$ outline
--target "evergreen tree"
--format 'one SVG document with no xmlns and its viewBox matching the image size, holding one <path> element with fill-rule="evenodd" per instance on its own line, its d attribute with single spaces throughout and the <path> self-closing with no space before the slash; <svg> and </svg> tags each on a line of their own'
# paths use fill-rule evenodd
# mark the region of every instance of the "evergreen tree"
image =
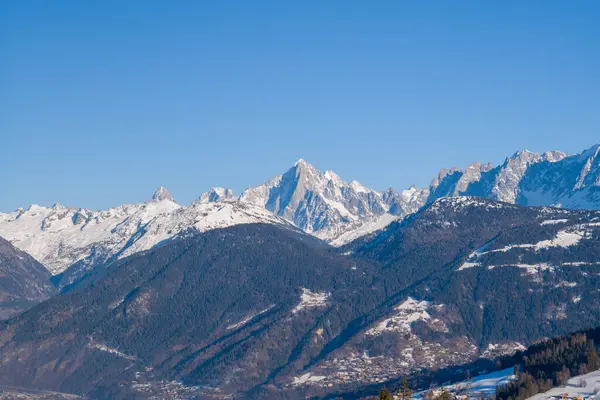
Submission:
<svg viewBox="0 0 600 400">
<path fill-rule="evenodd" d="M 587 364 L 588 370 L 594 371 L 600 369 L 600 358 L 597 353 L 594 345 L 594 341 L 589 339 L 588 343 L 588 347 Z"/>
<path fill-rule="evenodd" d="M 413 391 L 409 389 L 408 385 L 408 381 L 406 377 L 402 377 L 402 387 L 398 390 L 397 395 L 401 400 L 410 400 L 410 399 L 412 395 Z"/>
<path fill-rule="evenodd" d="M 379 396 L 379 400 L 393 400 L 393 398 L 384 385 L 380 391 Z"/>
</svg>

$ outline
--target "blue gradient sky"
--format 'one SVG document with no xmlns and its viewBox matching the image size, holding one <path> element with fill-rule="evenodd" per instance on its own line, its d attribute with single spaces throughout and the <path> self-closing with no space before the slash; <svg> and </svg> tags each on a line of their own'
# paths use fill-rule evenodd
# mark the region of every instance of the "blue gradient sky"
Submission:
<svg viewBox="0 0 600 400">
<path fill-rule="evenodd" d="M 0 212 L 33 203 L 50 204 L 56 201 L 69 205 L 99 208 L 148 199 L 157 186 L 165 185 L 181 203 L 189 202 L 213 185 L 232 187 L 237 193 L 285 170 L 301 157 L 323 170 L 332 169 L 347 180 L 356 179 L 373 188 L 425 186 L 440 168 L 467 164 L 476 160 L 498 163 L 518 149 L 580 151 L 600 141 L 600 2 L 594 1 L 309 1 L 62 1 L 1 1 L 0 6 L 0 188 Z"/>
</svg>

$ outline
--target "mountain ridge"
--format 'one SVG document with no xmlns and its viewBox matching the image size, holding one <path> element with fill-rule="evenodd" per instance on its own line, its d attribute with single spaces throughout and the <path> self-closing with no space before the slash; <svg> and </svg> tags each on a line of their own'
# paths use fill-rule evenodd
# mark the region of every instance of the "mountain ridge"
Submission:
<svg viewBox="0 0 600 400">
<path fill-rule="evenodd" d="M 161 215 L 172 215 L 173 221 L 161 217 L 164 232 L 156 231 L 155 241 L 148 235 L 141 241 L 147 244 L 143 248 L 134 246 L 130 249 L 150 248 L 188 228 L 199 225 L 204 229 L 212 229 L 211 214 L 220 208 L 209 204 L 223 204 L 227 208 L 243 209 L 254 208 L 252 221 L 291 224 L 338 247 L 360 237 L 379 230 L 396 220 L 416 212 L 422 207 L 441 197 L 456 196 L 477 196 L 524 205 L 552 205 L 570 208 L 600 208 L 600 145 L 596 145 L 578 154 L 570 156 L 560 151 L 549 151 L 539 154 L 520 149 L 498 166 L 475 162 L 462 169 L 456 167 L 441 170 L 426 188 L 411 187 L 400 191 L 390 188 L 380 191 L 369 189 L 354 179 L 348 183 L 330 169 L 322 173 L 303 159 L 299 159 L 290 169 L 260 185 L 249 187 L 236 197 L 231 189 L 216 187 L 203 194 L 190 205 L 178 205 L 165 187 L 159 187 L 150 200 L 143 203 L 122 205 L 103 211 L 66 207 L 57 203 L 49 208 L 36 205 L 0 215 L 0 236 L 4 236 L 16 246 L 30 253 L 55 275 L 87 258 L 90 265 L 107 260 L 114 254 L 127 253 L 128 242 L 136 243 L 147 233 L 146 225 Z M 185 217 L 190 226 L 184 227 L 176 219 L 183 214 L 180 210 L 196 209 L 198 218 L 206 223 Z M 219 226 L 248 222 L 245 211 L 234 212 L 227 223 L 223 220 Z M 40 242 L 43 236 L 48 244 Z"/>
</svg>

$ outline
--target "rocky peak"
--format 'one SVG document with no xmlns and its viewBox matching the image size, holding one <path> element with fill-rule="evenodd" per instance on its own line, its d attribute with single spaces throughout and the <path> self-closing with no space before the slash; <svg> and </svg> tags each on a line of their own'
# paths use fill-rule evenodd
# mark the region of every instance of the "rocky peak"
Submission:
<svg viewBox="0 0 600 400">
<path fill-rule="evenodd" d="M 480 180 L 482 173 L 486 172 L 492 169 L 492 163 L 482 164 L 478 161 L 476 161 L 468 166 L 463 172 L 456 184 L 453 192 L 452 193 L 453 196 L 458 196 L 466 192 L 470 184 Z"/>
<path fill-rule="evenodd" d="M 211 188 L 208 192 L 202 194 L 199 199 L 199 203 L 206 203 L 235 199 L 235 195 L 231 189 L 220 187 Z"/>
<path fill-rule="evenodd" d="M 56 203 L 55 202 L 51 208 L 52 210 L 57 211 L 64 210 L 68 208 L 66 207 L 61 204 L 57 202 Z"/>
<path fill-rule="evenodd" d="M 439 187 L 443 180 L 449 176 L 455 174 L 453 173 L 461 172 L 460 168 L 455 166 L 449 169 L 442 168 L 438 173 L 436 177 L 434 177 L 430 184 L 430 189 L 432 192 L 434 191 Z"/>
<path fill-rule="evenodd" d="M 240 197 L 241 201 L 265 207 L 276 215 L 281 216 L 307 232 L 315 232 L 332 228 L 334 233 L 344 224 L 357 221 L 364 217 L 379 215 L 387 211 L 387 207 L 379 194 L 356 181 L 352 181 L 348 184 L 334 172 L 329 170 L 322 173 L 304 159 L 300 159 L 286 172 L 262 185 L 246 189 Z"/>
<path fill-rule="evenodd" d="M 506 159 L 496 177 L 493 189 L 492 188 L 491 198 L 497 200 L 511 203 L 515 203 L 518 195 L 518 187 L 528 168 L 533 164 L 542 161 L 542 157 L 538 154 L 526 150 L 522 150 L 517 152 L 512 156 Z"/>
<path fill-rule="evenodd" d="M 542 154 L 542 158 L 547 161 L 550 162 L 556 162 L 560 161 L 568 156 L 568 154 L 564 152 L 558 151 L 547 151 Z"/>
<path fill-rule="evenodd" d="M 175 202 L 175 200 L 168 190 L 162 186 L 160 186 L 154 193 L 152 197 L 152 201 L 158 202 L 161 201 L 168 200 L 172 202 Z"/>
<path fill-rule="evenodd" d="M 600 175 L 595 178 L 597 179 L 593 182 L 586 182 L 586 179 L 594 167 L 599 169 L 600 165 L 600 161 L 598 157 L 600 150 L 600 145 L 595 145 L 585 151 L 581 154 L 580 158 L 585 159 L 585 163 L 579 173 L 576 184 L 573 188 L 574 191 L 581 189 L 586 186 L 586 183 L 590 183 L 594 186 L 597 186 L 596 182 L 600 179 Z"/>
</svg>

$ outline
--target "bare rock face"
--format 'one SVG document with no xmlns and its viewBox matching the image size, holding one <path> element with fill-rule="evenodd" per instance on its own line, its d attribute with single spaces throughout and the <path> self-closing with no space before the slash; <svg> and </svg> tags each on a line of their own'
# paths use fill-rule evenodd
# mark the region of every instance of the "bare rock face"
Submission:
<svg viewBox="0 0 600 400">
<path fill-rule="evenodd" d="M 464 170 L 455 167 L 449 170 L 443 169 L 431 182 L 427 204 L 441 197 L 456 196 L 477 196 L 520 205 L 554 206 L 578 209 L 600 209 L 600 190 L 598 189 L 600 180 L 600 157 L 598 156 L 600 145 L 596 145 L 580 154 L 570 156 L 560 151 L 550 151 L 540 154 L 525 150 L 519 151 L 506 159 L 504 163 L 494 168 L 489 164 L 473 163 Z"/>
</svg>

